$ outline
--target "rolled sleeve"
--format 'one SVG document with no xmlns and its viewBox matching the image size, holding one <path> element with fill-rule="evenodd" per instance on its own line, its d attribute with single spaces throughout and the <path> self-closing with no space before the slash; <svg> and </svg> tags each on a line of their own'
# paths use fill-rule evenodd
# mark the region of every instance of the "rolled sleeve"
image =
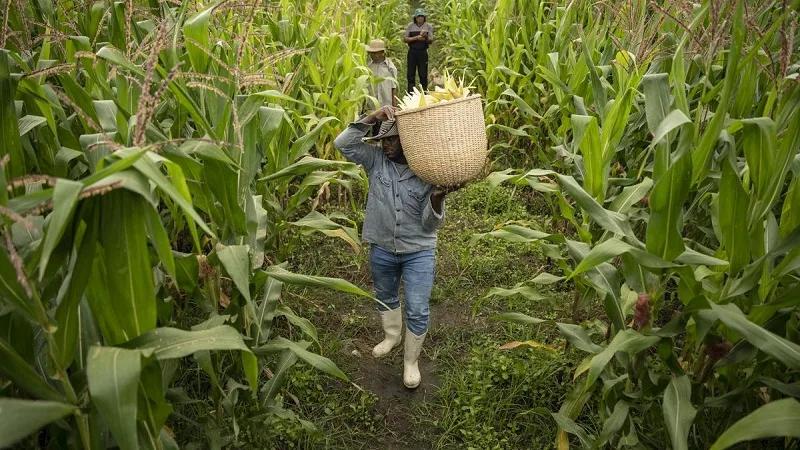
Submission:
<svg viewBox="0 0 800 450">
<path fill-rule="evenodd" d="M 433 208 L 430 200 L 430 196 L 428 196 L 421 218 L 423 231 L 430 232 L 437 230 L 440 227 L 444 220 L 445 212 L 445 202 L 442 203 L 442 213 L 438 214 Z"/>
<path fill-rule="evenodd" d="M 334 139 L 334 145 L 342 154 L 346 159 L 357 164 L 361 164 L 369 172 L 374 167 L 380 148 L 375 146 L 364 143 L 362 139 L 371 128 L 371 125 L 359 122 L 353 122 L 341 133 Z"/>
</svg>

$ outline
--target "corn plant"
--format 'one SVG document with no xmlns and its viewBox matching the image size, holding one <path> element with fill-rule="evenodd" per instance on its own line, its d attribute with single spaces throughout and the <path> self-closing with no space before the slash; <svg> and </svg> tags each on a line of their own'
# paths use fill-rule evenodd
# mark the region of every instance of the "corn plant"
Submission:
<svg viewBox="0 0 800 450">
<path fill-rule="evenodd" d="M 548 81 L 561 120 L 550 161 L 561 160 L 551 168 L 493 173 L 489 181 L 529 186 L 547 195 L 572 227 L 572 232 L 556 232 L 532 223 L 514 222 L 482 235 L 538 244 L 563 272 L 563 276 L 545 274 L 531 283 L 575 282 L 575 320 L 580 306 L 599 301 L 604 309 L 602 341 L 595 339 L 578 323 L 554 323 L 570 346 L 588 355 L 574 372 L 574 390 L 553 417 L 558 426 L 556 443 L 559 448 L 651 447 L 662 448 L 666 439 L 673 448 L 727 448 L 751 439 L 796 437 L 800 407 L 793 389 L 800 357 L 795 299 L 798 223 L 795 218 L 796 159 L 800 143 L 800 89 L 796 82 L 797 17 L 789 3 L 704 2 L 697 10 L 666 9 L 637 2 L 623 2 L 620 14 L 626 21 L 609 24 L 612 39 L 603 40 L 597 30 L 567 32 L 578 46 L 573 55 L 554 54 L 551 68 L 540 66 L 538 75 Z M 543 320 L 511 312 L 498 318 L 525 324 L 541 324 Z M 529 285 L 492 291 L 505 295 L 535 293 Z M 651 23 L 658 24 L 659 36 L 641 41 Z M 581 415 L 588 402 L 593 402 L 598 415 L 588 418 Z M 577 65 L 560 71 L 560 57 Z"/>
<path fill-rule="evenodd" d="M 248 444 L 260 447 L 259 430 L 273 421 L 293 416 L 282 407 L 283 386 L 291 366 L 301 359 L 335 377 L 347 379 L 332 361 L 312 351 L 318 345 L 316 329 L 280 298 L 284 283 L 321 286 L 372 298 L 346 281 L 293 274 L 282 263 L 298 233 L 321 232 L 358 245 L 355 229 L 344 217 L 322 215 L 317 208 L 321 187 L 336 183 L 348 188 L 362 181 L 360 170 L 352 164 L 322 160 L 311 155 L 329 117 L 310 118 L 297 115 L 298 101 L 285 94 L 287 81 L 268 70 L 281 60 L 302 53 L 303 49 L 274 50 L 279 45 L 264 47 L 260 24 L 270 25 L 262 5 L 124 2 L 84 3 L 4 2 L 0 43 L 0 117 L 3 129 L 0 147 L 0 414 L 0 447 L 10 446 L 41 429 L 30 441 L 82 448 L 178 448 L 176 443 L 215 446 Z M 203 425 L 201 434 L 181 414 L 201 404 L 193 416 Z M 283 338 L 285 326 L 297 327 L 301 341 Z M 186 381 L 188 367 L 204 375 Z"/>
</svg>

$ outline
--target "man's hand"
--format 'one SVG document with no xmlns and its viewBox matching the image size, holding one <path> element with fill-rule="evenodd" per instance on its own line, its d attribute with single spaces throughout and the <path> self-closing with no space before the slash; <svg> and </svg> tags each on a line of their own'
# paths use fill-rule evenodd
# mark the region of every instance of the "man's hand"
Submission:
<svg viewBox="0 0 800 450">
<path fill-rule="evenodd" d="M 389 120 L 395 120 L 395 111 L 394 107 L 389 105 L 385 105 L 373 113 L 375 116 L 376 120 L 383 122 Z"/>
<path fill-rule="evenodd" d="M 395 116 L 395 111 L 394 107 L 389 105 L 385 105 L 367 116 L 360 121 L 362 123 L 369 124 L 373 124 L 377 121 L 383 122 L 389 120 L 394 120 Z"/>
<path fill-rule="evenodd" d="M 444 197 L 445 195 L 459 190 L 466 186 L 466 182 L 458 185 L 452 186 L 436 186 L 433 188 L 432 195 Z"/>
<path fill-rule="evenodd" d="M 463 183 L 458 185 L 452 186 L 435 186 L 432 191 L 430 198 L 432 207 L 437 214 L 442 214 L 443 204 L 444 199 L 447 194 L 454 192 L 463 188 L 467 183 Z"/>
</svg>

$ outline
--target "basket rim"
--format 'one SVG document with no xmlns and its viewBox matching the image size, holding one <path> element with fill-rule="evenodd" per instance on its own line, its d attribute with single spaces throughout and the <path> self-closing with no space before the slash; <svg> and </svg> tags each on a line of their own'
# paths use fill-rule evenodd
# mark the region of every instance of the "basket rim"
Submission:
<svg viewBox="0 0 800 450">
<path fill-rule="evenodd" d="M 396 117 L 414 113 L 422 111 L 430 110 L 438 107 L 442 107 L 469 101 L 482 98 L 480 94 L 474 94 L 467 97 L 463 97 L 458 99 L 444 102 L 440 102 L 425 106 L 420 108 L 416 108 L 394 112 Z"/>
</svg>

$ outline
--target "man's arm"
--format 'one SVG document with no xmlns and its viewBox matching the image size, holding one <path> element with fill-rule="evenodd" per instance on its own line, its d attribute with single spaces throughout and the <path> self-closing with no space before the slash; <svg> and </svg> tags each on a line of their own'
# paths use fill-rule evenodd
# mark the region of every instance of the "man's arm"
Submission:
<svg viewBox="0 0 800 450">
<path fill-rule="evenodd" d="M 392 106 L 396 108 L 398 100 L 397 97 L 397 86 L 398 86 L 397 82 L 398 72 L 396 66 L 390 61 L 389 69 L 391 74 L 394 79 L 392 83 L 391 95 L 392 99 Z"/>
<path fill-rule="evenodd" d="M 427 43 L 430 44 L 434 41 L 433 26 L 428 24 Z"/>
<path fill-rule="evenodd" d="M 334 142 L 334 146 L 339 150 L 346 159 L 357 164 L 362 164 L 368 173 L 375 164 L 380 154 L 380 148 L 376 146 L 364 143 L 362 139 L 371 128 L 376 121 L 375 116 L 375 111 L 357 121 L 349 124 L 347 128 L 337 136 Z"/>
<path fill-rule="evenodd" d="M 366 170 L 370 171 L 375 164 L 382 155 L 381 148 L 364 143 L 362 139 L 373 125 L 378 121 L 384 121 L 394 119 L 394 108 L 388 105 L 382 107 L 368 115 L 363 117 L 359 120 L 348 125 L 347 129 L 338 135 L 334 142 L 334 146 L 339 149 L 345 158 L 352 162 L 363 165 Z"/>
<path fill-rule="evenodd" d="M 403 37 L 403 42 L 409 44 L 413 42 L 414 42 L 426 39 L 418 33 L 416 36 L 411 36 L 411 26 L 414 24 L 409 24 L 409 25 L 406 30 Z"/>
<path fill-rule="evenodd" d="M 432 231 L 438 228 L 442 223 L 444 219 L 444 202 L 445 196 L 449 193 L 454 192 L 464 187 L 464 184 L 448 187 L 435 186 L 431 193 L 423 211 L 422 218 L 422 225 L 424 230 L 428 231 Z"/>
<path fill-rule="evenodd" d="M 422 225 L 422 229 L 427 232 L 432 232 L 440 227 L 444 220 L 444 194 L 441 195 L 432 193 L 428 198 L 424 206 L 421 218 Z"/>
</svg>

